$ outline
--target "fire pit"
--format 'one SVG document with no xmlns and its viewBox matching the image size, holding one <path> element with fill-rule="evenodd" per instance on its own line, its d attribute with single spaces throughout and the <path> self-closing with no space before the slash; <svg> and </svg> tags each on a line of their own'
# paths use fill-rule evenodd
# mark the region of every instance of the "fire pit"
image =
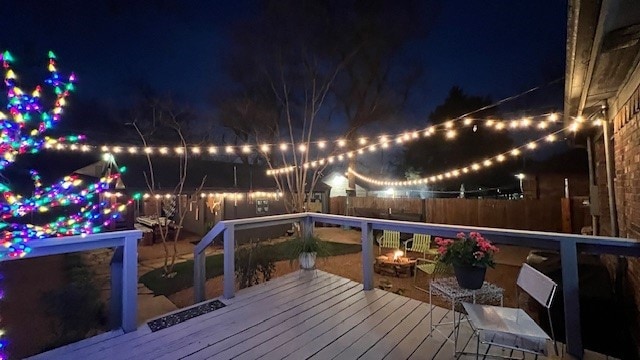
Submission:
<svg viewBox="0 0 640 360">
<path fill-rule="evenodd" d="M 383 256 L 378 256 L 374 265 L 374 272 L 385 275 L 391 275 L 399 277 L 409 277 L 413 276 L 414 268 L 415 270 L 416 260 L 405 257 L 403 252 L 399 250 Z"/>
</svg>

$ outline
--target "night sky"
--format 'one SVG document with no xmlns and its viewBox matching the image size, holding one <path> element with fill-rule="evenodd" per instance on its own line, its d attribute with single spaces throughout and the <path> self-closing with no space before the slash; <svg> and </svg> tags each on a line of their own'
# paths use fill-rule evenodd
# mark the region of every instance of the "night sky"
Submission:
<svg viewBox="0 0 640 360">
<path fill-rule="evenodd" d="M 16 67 L 19 73 L 41 66 L 49 49 L 57 53 L 62 68 L 75 71 L 79 76 L 78 97 L 99 99 L 107 104 L 116 104 L 127 100 L 135 84 L 147 83 L 159 91 L 173 96 L 205 112 L 209 110 L 212 83 L 225 81 L 222 71 L 222 58 L 230 43 L 228 28 L 256 10 L 255 1 L 147 1 L 103 0 L 93 1 L 71 0 L 51 1 L 28 0 L 24 1 L 1 1 L 0 11 L 3 21 L 3 32 L 0 47 L 11 50 L 18 61 Z M 457 84 L 473 95 L 489 95 L 494 99 L 509 96 L 563 75 L 566 19 L 566 1 L 551 0 L 512 1 L 447 0 L 428 5 L 433 16 L 425 19 L 430 31 L 424 39 L 415 42 L 406 50 L 410 56 L 420 59 L 426 70 L 424 80 L 410 103 L 411 112 L 418 121 L 444 99 L 450 87 Z M 562 105 L 562 86 L 557 86 L 538 95 L 547 106 Z"/>
</svg>

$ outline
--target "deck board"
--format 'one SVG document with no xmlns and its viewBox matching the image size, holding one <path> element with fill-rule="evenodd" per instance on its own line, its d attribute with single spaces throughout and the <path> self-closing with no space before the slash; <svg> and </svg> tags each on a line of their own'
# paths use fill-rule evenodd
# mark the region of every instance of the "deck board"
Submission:
<svg viewBox="0 0 640 360">
<path fill-rule="evenodd" d="M 364 331 L 358 339 L 336 349 L 338 355 L 333 358 L 347 360 L 356 359 L 389 335 L 390 332 L 403 322 L 415 316 L 415 311 L 422 303 L 413 299 L 405 303 L 399 308 L 385 318 L 380 320 L 377 325 L 364 329 Z M 322 356 L 327 349 L 326 348 L 321 352 L 314 356 L 322 360 Z M 375 356 L 373 353 L 371 356 Z"/>
<path fill-rule="evenodd" d="M 299 336 L 322 324 L 327 321 L 336 316 L 343 316 L 340 314 L 346 314 L 345 309 L 356 309 L 367 304 L 363 300 L 365 296 L 364 291 L 356 291 L 352 293 L 345 293 L 346 297 L 342 300 L 334 304 L 325 304 L 331 307 L 324 308 L 320 306 L 315 309 L 317 312 L 312 316 L 307 318 L 303 321 L 292 324 L 288 323 L 282 324 L 274 329 L 266 336 L 259 337 L 256 339 L 247 339 L 246 348 L 243 352 L 233 351 L 234 356 L 239 355 L 243 358 L 257 358 L 275 350 L 284 353 L 295 350 L 294 345 L 300 341 Z M 220 354 L 220 358 L 226 354 Z M 380 296 L 381 294 L 375 294 Z"/>
<path fill-rule="evenodd" d="M 233 348 L 236 353 L 265 337 L 275 332 L 274 329 L 284 323 L 291 322 L 291 323 L 303 321 L 309 314 L 314 312 L 316 306 L 326 306 L 343 300 L 351 294 L 361 291 L 359 284 L 351 282 L 346 279 L 342 279 L 337 283 L 331 283 L 334 287 L 328 290 L 324 287 L 300 297 L 289 303 L 290 307 L 286 309 L 270 308 L 263 308 L 262 319 L 255 319 L 258 321 L 246 321 L 241 324 L 226 329 L 225 336 L 216 339 L 209 335 L 201 336 L 192 339 L 199 340 L 175 351 L 167 351 L 166 355 L 158 358 L 163 359 L 178 358 L 189 355 L 193 358 L 209 357 Z"/>
<path fill-rule="evenodd" d="M 444 334 L 431 333 L 429 316 L 433 315 L 434 324 L 450 322 L 457 313 L 378 289 L 362 292 L 362 284 L 321 271 L 308 272 L 299 271 L 238 292 L 234 299 L 221 299 L 227 306 L 153 333 L 145 323 L 137 331 L 125 334 L 120 331 L 108 332 L 89 339 L 37 355 L 35 359 L 151 359 L 155 360 L 174 359 L 432 359 L 451 359 L 453 355 L 453 344 L 445 339 L 445 335 L 452 335 L 453 327 L 449 325 L 441 328 Z M 463 323 L 459 330 L 458 350 L 475 351 L 476 343 L 471 327 Z M 508 354 L 498 348 L 481 345 L 481 354 Z M 602 359 L 608 358 L 588 351 L 585 358 Z"/>
<path fill-rule="evenodd" d="M 260 299 L 285 290 L 293 286 L 299 285 L 297 279 L 290 277 L 282 277 L 274 280 L 269 286 L 265 283 L 246 289 L 241 298 L 227 299 L 219 299 L 227 305 L 234 304 L 234 308 L 249 304 Z M 88 356 L 92 358 L 98 354 L 113 347 L 120 347 L 132 341 L 141 341 L 152 333 L 148 326 L 144 324 L 137 329 L 137 331 L 122 335 L 109 341 L 101 341 L 90 347 L 84 347 L 87 349 L 74 353 L 80 357 Z M 205 320 L 209 317 L 217 316 L 230 310 L 226 307 L 196 318 L 201 321 Z M 92 338 L 76 343 L 81 344 L 92 340 Z M 170 335 L 166 331 L 162 334 Z M 171 313 L 184 310 L 180 309 Z"/>
<path fill-rule="evenodd" d="M 245 306 L 232 307 L 228 306 L 196 318 L 193 321 L 189 320 L 173 326 L 173 332 L 159 331 L 128 342 L 119 349 L 114 349 L 97 354 L 91 359 L 138 359 L 143 356 L 153 359 L 184 347 L 189 347 L 192 340 L 197 340 L 203 336 L 223 336 L 235 326 L 244 326 L 263 319 L 265 306 L 260 303 L 268 301 L 268 307 L 276 309 L 287 309 L 292 300 L 315 290 L 322 290 L 326 284 L 330 284 L 341 280 L 337 277 L 330 277 L 323 274 L 317 277 L 306 279 L 284 290 L 267 296 L 261 300 L 257 298 L 249 303 L 241 303 Z M 212 317 L 217 321 L 205 321 Z M 229 308 L 227 312 L 217 312 Z M 162 343 L 162 347 L 158 347 L 157 343 Z"/>
</svg>

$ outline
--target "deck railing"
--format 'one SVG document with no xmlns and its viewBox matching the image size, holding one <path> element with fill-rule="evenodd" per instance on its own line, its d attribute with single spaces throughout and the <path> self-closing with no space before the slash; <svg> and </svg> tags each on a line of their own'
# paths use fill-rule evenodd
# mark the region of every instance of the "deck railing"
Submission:
<svg viewBox="0 0 640 360">
<path fill-rule="evenodd" d="M 568 353 L 581 358 L 583 353 L 580 312 L 578 274 L 578 254 L 582 253 L 640 257 L 640 241 L 633 239 L 580 235 L 534 231 L 529 231 L 450 225 L 419 223 L 368 218 L 312 213 L 294 214 L 222 221 L 215 225 L 203 238 L 196 247 L 194 253 L 194 286 L 195 302 L 205 301 L 205 250 L 219 234 L 223 234 L 224 250 L 224 260 L 223 297 L 233 298 L 235 290 L 235 241 L 234 234 L 236 230 L 292 223 L 300 223 L 305 234 L 312 234 L 315 222 L 319 222 L 354 227 L 362 229 L 362 269 L 364 290 L 373 290 L 373 265 L 374 261 L 373 244 L 373 230 L 394 230 L 407 233 L 426 233 L 434 236 L 453 237 L 459 232 L 478 231 L 495 243 L 559 251 L 561 261 L 563 285 L 566 344 Z"/>
<path fill-rule="evenodd" d="M 142 236 L 141 231 L 135 230 L 110 232 L 87 235 L 45 239 L 41 240 L 33 240 L 28 244 L 32 250 L 26 258 L 4 258 L 3 261 L 8 260 L 17 261 L 35 257 L 79 252 L 104 248 L 115 248 L 111 263 L 111 284 L 110 317 L 112 329 L 121 328 L 125 332 L 135 331 L 137 327 L 137 242 Z"/>
</svg>

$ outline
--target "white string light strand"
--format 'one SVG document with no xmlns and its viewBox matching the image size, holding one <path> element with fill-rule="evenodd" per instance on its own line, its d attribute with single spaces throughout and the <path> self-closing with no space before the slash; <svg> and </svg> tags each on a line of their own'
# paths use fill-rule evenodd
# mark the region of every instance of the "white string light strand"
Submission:
<svg viewBox="0 0 640 360">
<path fill-rule="evenodd" d="M 541 143 L 551 143 L 556 141 L 559 133 L 568 130 L 575 132 L 578 131 L 583 121 L 577 118 L 574 123 L 561 129 L 548 134 L 545 136 L 529 142 L 505 152 L 487 158 L 482 161 L 476 162 L 438 174 L 425 176 L 419 179 L 394 181 L 388 180 L 380 180 L 368 177 L 361 174 L 350 168 L 347 171 L 353 174 L 361 180 L 374 185 L 383 186 L 411 186 L 438 182 L 446 179 L 455 178 L 468 173 L 477 171 L 491 167 L 497 163 L 503 163 L 509 156 L 514 157 L 520 156 L 522 152 L 528 150 L 532 151 L 538 148 Z M 595 120 L 594 125 L 597 126 L 601 124 Z"/>
<path fill-rule="evenodd" d="M 294 146 L 290 142 L 270 143 L 265 143 L 258 145 L 227 145 L 213 144 L 193 145 L 185 147 L 181 146 L 136 146 L 124 144 L 99 145 L 85 144 L 69 144 L 61 140 L 49 138 L 44 146 L 44 150 L 55 150 L 62 151 L 111 153 L 115 154 L 181 156 L 185 155 L 194 156 L 211 155 L 209 156 L 246 154 L 257 153 L 268 153 L 278 148 L 281 152 L 296 149 L 300 152 L 300 146 L 304 147 L 304 151 L 310 151 L 310 145 L 314 145 L 319 151 L 330 151 L 328 144 L 333 144 L 337 148 L 345 148 L 350 142 L 341 138 L 330 140 L 319 140 L 306 143 L 301 143 Z M 543 130 L 554 124 L 559 118 L 560 113 L 546 113 L 539 115 L 527 116 L 516 119 L 507 120 L 494 118 L 482 119 L 467 117 L 461 119 L 464 127 L 475 126 L 481 126 L 493 129 L 497 131 L 512 131 L 537 129 Z M 407 130 L 401 133 L 389 135 L 381 135 L 370 137 L 360 137 L 352 141 L 361 146 L 368 144 L 383 144 L 385 139 L 390 138 L 398 139 L 401 135 L 405 141 L 418 138 L 420 133 L 430 136 L 441 130 L 445 130 L 445 138 L 450 139 L 454 138 L 458 130 L 456 119 L 440 124 L 434 125 L 418 130 Z M 544 121 L 535 121 L 544 117 Z"/>
<path fill-rule="evenodd" d="M 318 158 L 314 161 L 306 162 L 301 165 L 304 168 L 315 168 L 326 164 L 331 164 L 335 162 L 342 162 L 358 154 L 362 155 L 368 152 L 373 152 L 379 149 L 384 149 L 394 145 L 403 145 L 414 140 L 433 136 L 436 132 L 441 131 L 445 132 L 445 140 L 451 140 L 457 137 L 458 130 L 454 128 L 454 123 L 450 122 L 435 125 L 422 129 L 389 136 L 385 135 L 379 136 L 376 142 L 368 143 L 364 141 L 359 142 L 364 145 L 352 150 L 325 157 Z M 493 129 L 498 132 L 506 129 L 521 128 L 530 128 L 533 124 L 534 117 L 525 117 L 520 119 L 508 121 L 488 119 L 482 119 L 482 126 Z M 538 121 L 535 128 L 543 130 L 555 125 L 559 118 L 558 113 L 546 113 L 536 117 L 544 117 L 545 121 Z M 267 170 L 267 175 L 274 175 L 290 173 L 298 167 L 294 165 L 289 165 L 284 167 L 274 168 Z M 474 126 L 478 120 L 467 118 L 463 121 L 464 126 Z"/>
</svg>

